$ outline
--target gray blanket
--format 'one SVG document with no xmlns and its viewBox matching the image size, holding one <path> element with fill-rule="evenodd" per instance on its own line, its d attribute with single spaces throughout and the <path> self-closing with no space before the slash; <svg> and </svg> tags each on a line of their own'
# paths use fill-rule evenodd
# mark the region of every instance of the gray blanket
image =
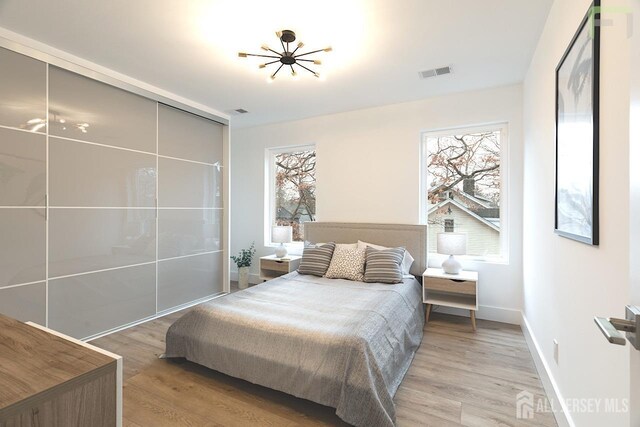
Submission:
<svg viewBox="0 0 640 427">
<path fill-rule="evenodd" d="M 395 286 L 313 277 L 294 272 L 251 288 L 222 297 L 191 310 L 169 328 L 166 340 L 166 356 L 184 358 L 226 374 L 335 408 L 337 415 L 348 423 L 359 426 L 392 426 L 395 422 L 395 409 L 392 399 L 410 364 L 422 338 L 424 319 L 420 284 L 413 277 Z"/>
</svg>

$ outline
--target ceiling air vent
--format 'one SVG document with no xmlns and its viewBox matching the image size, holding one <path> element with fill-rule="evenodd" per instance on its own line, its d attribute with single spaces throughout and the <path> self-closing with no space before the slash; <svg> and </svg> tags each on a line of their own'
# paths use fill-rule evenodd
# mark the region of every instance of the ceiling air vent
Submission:
<svg viewBox="0 0 640 427">
<path fill-rule="evenodd" d="M 226 113 L 232 116 L 238 115 L 240 114 L 244 114 L 248 113 L 248 111 L 242 108 L 238 108 L 238 109 L 225 110 Z"/>
<path fill-rule="evenodd" d="M 425 79 L 437 76 L 445 75 L 446 74 L 450 74 L 452 71 L 450 66 L 445 66 L 447 67 L 443 67 L 427 70 L 426 70 L 419 72 L 419 75 L 421 79 Z"/>
</svg>

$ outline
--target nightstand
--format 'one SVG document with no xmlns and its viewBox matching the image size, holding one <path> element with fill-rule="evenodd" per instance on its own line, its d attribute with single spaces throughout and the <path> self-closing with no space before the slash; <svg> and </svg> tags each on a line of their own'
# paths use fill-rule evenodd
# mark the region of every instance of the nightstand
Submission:
<svg viewBox="0 0 640 427">
<path fill-rule="evenodd" d="M 259 263 L 260 273 L 260 279 L 264 281 L 270 280 L 283 275 L 289 273 L 298 269 L 302 257 L 298 255 L 288 255 L 283 258 L 279 258 L 274 255 L 270 255 L 268 256 L 260 257 Z"/>
<path fill-rule="evenodd" d="M 446 274 L 442 269 L 434 268 L 428 268 L 423 274 L 423 302 L 427 304 L 426 317 L 426 322 L 428 322 L 431 311 L 432 305 L 442 306 L 466 309 L 470 311 L 471 322 L 474 332 L 476 329 L 476 324 L 475 313 L 478 308 L 478 273 L 473 271 L 462 271 L 456 275 Z"/>
</svg>

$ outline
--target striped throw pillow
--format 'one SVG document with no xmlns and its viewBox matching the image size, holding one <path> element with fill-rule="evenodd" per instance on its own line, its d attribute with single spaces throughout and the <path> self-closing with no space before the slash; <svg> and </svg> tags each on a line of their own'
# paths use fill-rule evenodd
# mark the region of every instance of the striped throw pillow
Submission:
<svg viewBox="0 0 640 427">
<path fill-rule="evenodd" d="M 302 258 L 298 269 L 298 273 L 312 275 L 321 277 L 324 276 L 330 264 L 335 247 L 335 243 L 328 243 L 318 247 L 305 247 L 303 253 Z"/>
<path fill-rule="evenodd" d="M 379 250 L 367 247 L 366 258 L 366 265 L 364 279 L 365 282 L 374 283 L 382 283 L 393 284 L 402 282 L 403 276 L 402 266 L 405 249 L 401 247 L 399 248 L 391 248 Z"/>
</svg>

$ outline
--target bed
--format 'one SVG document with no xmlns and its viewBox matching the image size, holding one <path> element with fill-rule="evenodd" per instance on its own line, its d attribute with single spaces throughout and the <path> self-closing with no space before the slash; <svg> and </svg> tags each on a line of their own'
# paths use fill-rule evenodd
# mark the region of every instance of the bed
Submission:
<svg viewBox="0 0 640 427">
<path fill-rule="evenodd" d="M 223 373 L 335 408 L 337 415 L 348 423 L 359 426 L 391 426 L 395 424 L 393 397 L 408 368 L 421 341 L 424 318 L 420 285 L 414 276 L 406 276 L 402 283 L 391 285 L 322 278 L 293 272 L 284 276 L 201 305 L 187 313 L 168 329 L 165 357 L 181 357 Z M 304 226 L 308 240 L 350 243 L 359 239 L 387 246 L 405 246 L 416 259 L 410 273 L 417 275 L 422 273 L 426 259 L 426 227 L 413 225 L 352 224 L 337 223 L 309 223 Z"/>
</svg>

